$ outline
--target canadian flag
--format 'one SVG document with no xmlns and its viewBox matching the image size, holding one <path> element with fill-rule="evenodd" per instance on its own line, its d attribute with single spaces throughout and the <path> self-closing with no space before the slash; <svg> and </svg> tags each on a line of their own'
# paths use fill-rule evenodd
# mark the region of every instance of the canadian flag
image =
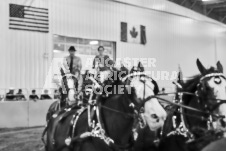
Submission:
<svg viewBox="0 0 226 151">
<path fill-rule="evenodd" d="M 146 43 L 146 31 L 145 26 L 141 25 L 136 25 L 128 24 L 124 22 L 121 22 L 121 41 L 126 42 L 137 43 L 145 45 Z"/>
</svg>

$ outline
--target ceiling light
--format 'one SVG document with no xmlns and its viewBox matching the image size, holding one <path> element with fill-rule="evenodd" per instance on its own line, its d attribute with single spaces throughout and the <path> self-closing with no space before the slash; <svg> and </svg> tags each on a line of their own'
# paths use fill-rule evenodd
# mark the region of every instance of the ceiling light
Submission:
<svg viewBox="0 0 226 151">
<path fill-rule="evenodd" d="M 97 41 L 90 41 L 90 45 L 96 45 L 100 42 Z"/>
</svg>

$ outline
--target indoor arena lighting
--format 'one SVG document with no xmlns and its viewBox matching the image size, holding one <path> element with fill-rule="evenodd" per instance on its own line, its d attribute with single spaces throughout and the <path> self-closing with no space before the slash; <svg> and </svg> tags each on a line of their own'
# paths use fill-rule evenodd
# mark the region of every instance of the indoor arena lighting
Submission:
<svg viewBox="0 0 226 151">
<path fill-rule="evenodd" d="M 97 41 L 90 41 L 90 45 L 96 45 L 100 42 Z"/>
<path fill-rule="evenodd" d="M 63 51 L 57 50 L 53 50 L 54 53 L 59 53 Z"/>
</svg>

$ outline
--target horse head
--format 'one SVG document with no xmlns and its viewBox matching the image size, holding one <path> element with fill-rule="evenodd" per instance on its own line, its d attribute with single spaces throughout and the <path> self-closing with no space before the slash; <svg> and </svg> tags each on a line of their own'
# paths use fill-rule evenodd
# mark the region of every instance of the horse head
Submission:
<svg viewBox="0 0 226 151">
<path fill-rule="evenodd" d="M 201 103 L 204 108 L 203 110 L 205 110 L 220 116 L 224 118 L 215 119 L 211 119 L 211 120 L 216 121 L 216 125 L 214 127 L 218 129 L 224 129 L 222 130 L 226 131 L 226 83 L 226 78 L 223 74 L 223 67 L 219 61 L 217 62 L 216 67 L 217 68 L 211 67 L 208 69 L 205 68 L 199 60 L 198 58 L 197 61 L 197 65 L 199 70 L 201 74 L 199 82 L 197 86 L 197 90 L 196 92 L 199 97 L 200 98 L 199 103 Z"/>
<path fill-rule="evenodd" d="M 226 129 L 225 124 L 226 126 L 226 118 L 225 120 L 226 112 L 226 79 L 223 73 L 223 68 L 219 60 L 217 63 L 217 67 L 211 67 L 207 69 L 203 66 L 201 62 L 197 59 L 196 63 L 200 73 L 184 82 L 183 87 L 183 91 L 190 93 L 191 94 L 184 94 L 182 98 L 183 103 L 188 106 L 195 108 L 199 110 L 199 112 L 186 109 L 183 109 L 185 114 L 183 114 L 185 126 L 196 136 L 196 132 L 200 131 L 200 129 L 204 130 L 208 129 L 209 130 L 216 130 L 216 129 L 225 131 Z"/>
<path fill-rule="evenodd" d="M 141 109 L 140 107 L 139 112 L 143 112 L 140 114 L 142 118 L 144 123 L 142 124 L 146 125 L 147 124 L 152 131 L 156 130 L 162 127 L 167 116 L 166 112 L 162 106 L 159 102 L 157 98 L 151 97 L 159 93 L 159 88 L 155 80 L 154 80 L 150 77 L 144 73 L 144 69 L 140 61 L 137 67 L 133 67 L 131 71 L 130 70 L 130 74 L 125 77 L 124 80 L 127 80 L 129 86 L 131 86 L 134 91 L 137 98 L 137 103 L 141 105 Z"/>
<path fill-rule="evenodd" d="M 62 90 L 63 94 L 66 94 L 67 96 L 68 101 L 69 105 L 73 104 L 76 100 L 76 96 L 78 89 L 77 91 L 78 84 L 78 80 L 80 73 L 79 71 L 75 71 L 75 74 L 67 73 L 66 74 L 62 68 L 60 70 L 62 78 Z"/>
</svg>

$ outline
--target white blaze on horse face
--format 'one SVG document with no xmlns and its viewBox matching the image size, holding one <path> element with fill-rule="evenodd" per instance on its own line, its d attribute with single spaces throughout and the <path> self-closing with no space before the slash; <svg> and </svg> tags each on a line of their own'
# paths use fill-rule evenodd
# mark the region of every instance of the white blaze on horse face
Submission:
<svg viewBox="0 0 226 151">
<path fill-rule="evenodd" d="M 69 90 L 70 89 L 74 89 L 75 88 L 74 81 L 72 78 L 68 78 L 67 81 Z"/>
<path fill-rule="evenodd" d="M 69 101 L 69 105 L 73 104 L 75 101 L 75 91 L 76 90 L 70 89 L 68 93 L 69 93 L 68 96 Z"/>
<path fill-rule="evenodd" d="M 156 98 L 152 98 L 154 99 L 151 99 L 144 104 L 144 118 L 146 122 L 150 129 L 150 130 L 154 131 L 162 127 L 163 127 L 165 119 L 166 119 L 167 114 L 165 110 L 163 108 L 159 103 L 157 99 Z"/>
<path fill-rule="evenodd" d="M 226 100 L 226 80 L 222 77 L 213 77 L 207 82 L 209 87 L 210 87 L 213 92 L 213 96 L 209 96 L 215 99 L 217 99 Z M 225 103 L 223 104 L 221 104 L 217 110 L 214 112 L 220 115 L 224 115 L 226 117 L 226 105 Z M 222 128 L 221 126 L 221 122 L 218 121 L 217 125 L 218 129 L 219 127 Z M 226 118 L 225 118 L 224 117 L 223 121 L 226 122 Z M 218 100 L 214 100 L 212 101 L 216 101 Z"/>
<path fill-rule="evenodd" d="M 147 124 L 149 126 L 150 130 L 154 131 L 162 127 L 166 118 L 167 114 L 166 112 L 160 104 L 158 100 L 155 98 L 153 98 L 149 100 L 144 104 L 144 114 L 143 119 Z M 145 86 L 143 82 L 141 82 L 139 77 L 134 77 L 131 82 L 131 86 L 132 86 L 135 88 L 137 97 L 142 100 L 148 98 L 146 97 L 152 96 L 154 95 L 153 88 L 154 90 L 154 85 L 150 79 L 145 78 Z M 144 90 L 145 92 L 145 97 L 144 94 Z M 142 78 L 141 80 L 143 80 Z"/>
<path fill-rule="evenodd" d="M 73 79 L 72 78 L 68 78 L 70 79 L 67 79 L 68 84 L 68 88 L 70 89 L 68 93 L 68 97 L 69 101 L 75 101 L 75 84 Z"/>
<path fill-rule="evenodd" d="M 107 79 L 110 75 L 110 71 L 101 71 L 99 75 L 100 77 L 100 82 L 103 83 L 106 79 L 107 81 Z"/>
<path fill-rule="evenodd" d="M 154 85 L 151 81 L 151 80 L 146 78 L 144 79 L 145 81 L 146 79 L 145 84 L 139 80 L 143 80 L 140 77 L 135 77 L 131 80 L 131 84 L 130 85 L 135 88 L 137 97 L 139 98 L 137 99 L 143 99 L 148 97 L 149 96 L 153 96 L 154 94 L 153 89 L 154 91 Z M 145 92 L 145 97 L 144 94 L 144 90 Z"/>
</svg>

